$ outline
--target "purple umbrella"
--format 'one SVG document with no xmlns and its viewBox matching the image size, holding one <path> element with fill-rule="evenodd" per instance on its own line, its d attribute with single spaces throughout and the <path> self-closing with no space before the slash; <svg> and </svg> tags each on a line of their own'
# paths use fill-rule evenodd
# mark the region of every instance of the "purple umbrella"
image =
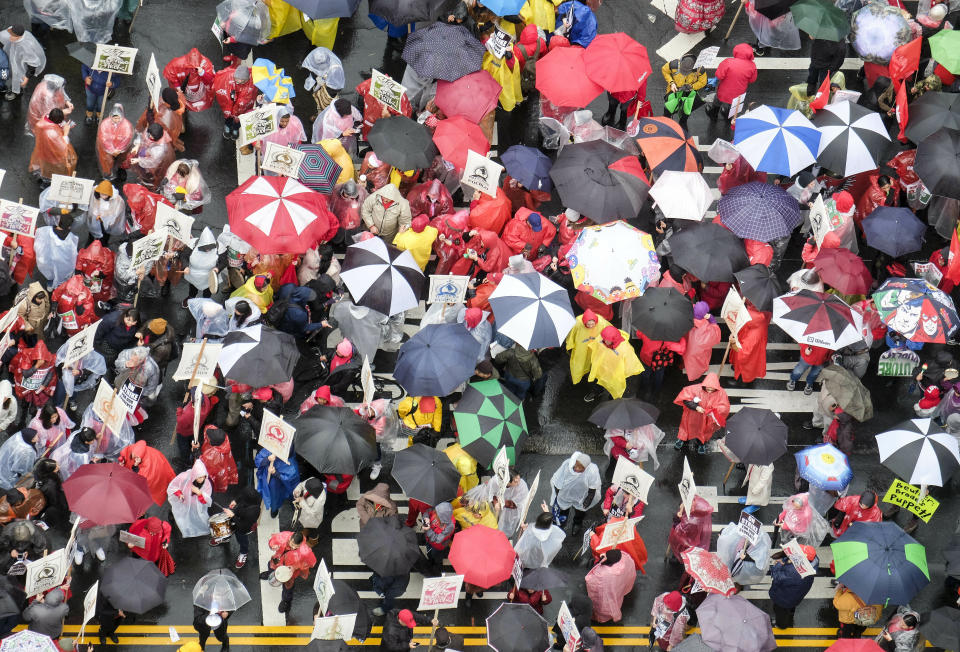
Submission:
<svg viewBox="0 0 960 652">
<path fill-rule="evenodd" d="M 768 652 L 777 648 L 771 627 L 769 615 L 739 595 L 727 597 L 711 593 L 696 610 L 701 628 L 703 641 L 712 648 L 726 652 Z"/>
<path fill-rule="evenodd" d="M 909 208 L 883 206 L 873 210 L 862 223 L 868 245 L 895 258 L 921 250 L 924 240 L 927 224 L 918 219 Z"/>
<path fill-rule="evenodd" d="M 797 201 L 782 187 L 760 182 L 750 182 L 733 188 L 718 201 L 718 213 L 723 223 L 738 237 L 767 242 L 787 236 L 803 221 Z"/>
</svg>

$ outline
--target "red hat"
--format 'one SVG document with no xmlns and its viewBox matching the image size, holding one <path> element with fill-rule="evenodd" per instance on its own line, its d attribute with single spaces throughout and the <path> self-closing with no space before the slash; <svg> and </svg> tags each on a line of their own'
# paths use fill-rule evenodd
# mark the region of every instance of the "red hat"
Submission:
<svg viewBox="0 0 960 652">
<path fill-rule="evenodd" d="M 407 627 L 412 628 L 416 627 L 416 621 L 412 613 L 409 609 L 404 609 L 398 612 L 398 621 Z"/>
<path fill-rule="evenodd" d="M 331 397 L 331 391 L 328 385 L 323 385 L 318 387 L 314 394 L 316 399 L 324 399 L 329 404 Z"/>
<path fill-rule="evenodd" d="M 814 547 L 807 545 L 803 545 L 802 549 L 807 558 L 807 560 L 812 562 L 816 558 L 817 554 L 816 550 Z"/>
<path fill-rule="evenodd" d="M 596 322 L 598 321 L 596 313 L 590 309 L 586 309 L 581 317 L 583 323 L 585 326 L 587 322 L 592 321 Z"/>
<path fill-rule="evenodd" d="M 272 397 L 272 390 L 268 387 L 262 387 L 257 389 L 252 392 L 252 397 L 257 400 L 262 401 L 269 401 Z"/>
<path fill-rule="evenodd" d="M 254 286 L 258 291 L 263 290 L 269 284 L 269 280 L 267 276 L 258 274 L 254 278 Z"/>
<path fill-rule="evenodd" d="M 677 591 L 672 591 L 665 596 L 663 602 L 666 607 L 675 612 L 681 609 L 683 601 L 681 594 Z"/>
<path fill-rule="evenodd" d="M 421 397 L 418 404 L 419 408 L 422 413 L 430 413 L 435 412 L 436 408 L 436 401 L 434 397 L 430 396 L 424 396 L 426 397 Z"/>
<path fill-rule="evenodd" d="M 411 229 L 416 233 L 421 233 L 426 227 L 429 223 L 429 218 L 425 215 L 421 214 L 411 220 Z"/>
<path fill-rule="evenodd" d="M 473 307 L 466 310 L 464 320 L 467 327 L 471 329 L 476 328 L 482 319 L 483 315 L 483 311 L 481 309 Z"/>
<path fill-rule="evenodd" d="M 852 195 L 846 191 L 839 191 L 841 192 L 834 193 L 832 197 L 835 203 L 837 210 L 842 213 L 845 213 L 851 210 L 854 206 L 854 201 Z"/>
<path fill-rule="evenodd" d="M 601 337 L 605 345 L 613 349 L 617 348 L 623 341 L 623 337 L 619 329 L 612 325 L 610 325 L 601 330 Z"/>
</svg>

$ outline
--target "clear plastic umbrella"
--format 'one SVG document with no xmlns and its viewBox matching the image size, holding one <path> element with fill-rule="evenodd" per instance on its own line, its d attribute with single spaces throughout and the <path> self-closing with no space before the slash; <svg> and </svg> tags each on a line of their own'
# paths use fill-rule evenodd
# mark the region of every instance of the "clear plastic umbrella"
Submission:
<svg viewBox="0 0 960 652">
<path fill-rule="evenodd" d="M 265 44 L 269 40 L 272 27 L 269 12 L 265 4 L 259 0 L 225 0 L 216 6 L 218 22 L 223 30 L 239 42 L 254 45 Z"/>
<path fill-rule="evenodd" d="M 871 2 L 855 13 L 851 21 L 851 30 L 850 41 L 861 58 L 872 63 L 887 64 L 896 48 L 910 41 L 911 37 L 910 27 L 899 8 L 881 2 Z"/>
<path fill-rule="evenodd" d="M 211 612 L 224 611 L 234 612 L 252 599 L 244 584 L 227 568 L 221 568 L 209 572 L 200 579 L 193 588 L 192 597 L 194 605 Z"/>
<path fill-rule="evenodd" d="M 58 648 L 53 642 L 51 638 L 43 634 L 29 630 L 22 630 L 3 639 L 0 648 L 3 652 L 57 652 Z"/>
</svg>

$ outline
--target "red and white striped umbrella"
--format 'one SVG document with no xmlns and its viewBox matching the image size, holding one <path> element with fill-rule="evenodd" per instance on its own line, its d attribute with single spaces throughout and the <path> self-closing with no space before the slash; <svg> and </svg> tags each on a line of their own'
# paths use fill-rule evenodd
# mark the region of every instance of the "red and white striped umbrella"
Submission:
<svg viewBox="0 0 960 652">
<path fill-rule="evenodd" d="M 685 568 L 694 580 L 699 583 L 706 592 L 728 596 L 733 594 L 736 590 L 729 569 L 716 553 L 710 552 L 698 547 L 692 547 L 682 552 L 681 557 Z"/>
</svg>

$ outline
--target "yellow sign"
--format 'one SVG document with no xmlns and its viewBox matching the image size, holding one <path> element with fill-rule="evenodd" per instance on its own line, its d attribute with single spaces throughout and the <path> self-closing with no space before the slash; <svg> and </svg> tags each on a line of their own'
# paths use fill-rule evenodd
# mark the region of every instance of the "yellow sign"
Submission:
<svg viewBox="0 0 960 652">
<path fill-rule="evenodd" d="M 939 501 L 928 495 L 921 498 L 921 492 L 920 488 L 898 479 L 895 479 L 884 496 L 883 501 L 906 509 L 917 516 L 926 523 L 928 522 L 939 506 Z"/>
</svg>

